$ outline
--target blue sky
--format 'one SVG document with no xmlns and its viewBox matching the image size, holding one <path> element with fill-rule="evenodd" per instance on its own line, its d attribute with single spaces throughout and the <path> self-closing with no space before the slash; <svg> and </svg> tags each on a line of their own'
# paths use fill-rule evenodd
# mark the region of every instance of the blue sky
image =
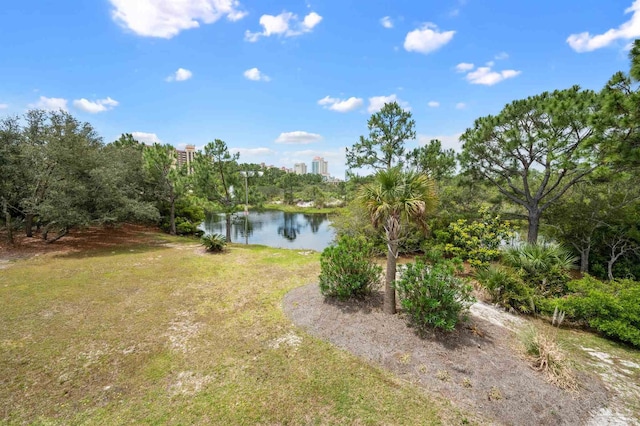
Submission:
<svg viewBox="0 0 640 426">
<path fill-rule="evenodd" d="M 498 113 L 509 101 L 578 84 L 584 88 L 600 89 L 614 72 L 628 70 L 627 45 L 640 34 L 640 0 L 538 0 L 534 1 L 462 0 L 421 1 L 303 0 L 64 0 L 57 2 L 25 0 L 3 3 L 0 18 L 0 115 L 20 115 L 30 108 L 64 108 L 83 121 L 90 121 L 107 143 L 124 133 L 132 133 L 145 142 L 159 141 L 181 147 L 188 143 L 199 147 L 216 138 L 222 139 L 246 161 L 293 167 L 294 162 L 310 162 L 315 155 L 326 157 L 331 175 L 344 176 L 344 150 L 367 133 L 366 120 L 387 100 L 396 100 L 413 113 L 419 138 L 406 144 L 409 149 L 438 136 L 447 147 L 459 148 L 457 137 L 479 117 Z"/>
</svg>

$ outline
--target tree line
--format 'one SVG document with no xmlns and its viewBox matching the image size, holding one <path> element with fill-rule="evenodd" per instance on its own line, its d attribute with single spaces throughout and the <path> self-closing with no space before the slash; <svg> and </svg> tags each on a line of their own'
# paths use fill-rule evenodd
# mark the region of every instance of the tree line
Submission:
<svg viewBox="0 0 640 426">
<path fill-rule="evenodd" d="M 231 241 L 231 217 L 247 199 L 254 207 L 278 200 L 290 204 L 302 199 L 312 201 L 320 207 L 330 199 L 343 199 L 344 185 L 325 184 L 320 175 L 295 175 L 276 168 L 263 169 L 259 164 L 239 163 L 239 154 L 232 154 L 224 141 L 217 139 L 207 144 L 189 164 L 179 164 L 176 148 L 168 144 L 155 144 L 148 146 L 138 141 L 130 134 L 124 134 L 116 141 L 105 144 L 90 124 L 81 122 L 65 111 L 30 110 L 21 117 L 6 117 L 0 120 L 0 206 L 9 244 L 13 242 L 14 233 L 19 229 L 31 238 L 37 233 L 50 244 L 75 229 L 98 225 L 113 225 L 125 222 L 140 222 L 157 223 L 169 234 L 199 234 L 198 226 L 204 220 L 206 211 L 224 213 L 227 225 L 226 238 Z M 261 174 L 250 177 L 251 185 L 246 185 L 240 172 L 261 170 Z"/>
<path fill-rule="evenodd" d="M 459 220 L 482 221 L 483 207 L 523 225 L 526 230 L 526 241 L 531 244 L 553 240 L 571 248 L 580 258 L 580 270 L 604 277 L 637 277 L 640 273 L 640 231 L 640 180 L 637 172 L 640 161 L 640 90 L 640 41 L 635 41 L 630 53 L 631 67 L 629 73 L 617 72 L 599 92 L 574 87 L 543 93 L 510 103 L 498 114 L 479 118 L 461 135 L 462 149 L 459 154 L 443 149 L 440 141 L 435 140 L 412 151 L 406 151 L 405 142 L 415 138 L 415 123 L 410 112 L 404 110 L 396 103 L 387 104 L 368 120 L 369 133 L 347 150 L 347 164 L 352 172 L 365 169 L 373 170 L 376 174 L 365 177 L 354 175 L 352 180 L 362 183 L 367 194 L 364 208 L 354 204 L 348 220 L 336 219 L 340 233 L 365 234 L 369 239 L 378 240 L 381 251 L 387 251 L 389 274 L 399 251 L 424 251 L 426 244 L 445 246 L 454 239 L 450 225 Z M 410 173 L 425 173 L 436 185 L 436 191 L 420 201 L 426 207 L 437 197 L 440 203 L 428 220 L 430 233 L 425 234 L 419 230 L 422 220 L 409 221 L 419 199 L 401 193 L 408 188 Z M 383 235 L 376 231 L 384 212 Z M 395 186 L 388 181 L 395 172 Z M 404 232 L 399 225 L 404 217 Z"/>
</svg>

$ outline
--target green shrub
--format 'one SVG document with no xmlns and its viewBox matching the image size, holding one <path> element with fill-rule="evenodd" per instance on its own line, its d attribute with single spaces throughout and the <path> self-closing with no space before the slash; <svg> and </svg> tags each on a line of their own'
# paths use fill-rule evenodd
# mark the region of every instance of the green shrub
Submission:
<svg viewBox="0 0 640 426">
<path fill-rule="evenodd" d="M 328 247 L 322 252 L 320 260 L 321 270 L 319 281 L 321 293 L 327 297 L 335 297 L 342 300 L 354 297 L 361 297 L 370 293 L 374 285 L 379 282 L 382 271 L 381 267 L 373 263 L 373 245 L 363 238 L 344 235 L 338 239 L 337 244 Z"/>
<path fill-rule="evenodd" d="M 478 282 L 486 288 L 493 302 L 501 306 L 506 309 L 523 313 L 531 313 L 535 311 L 534 297 L 535 293 L 533 289 L 524 281 L 519 271 L 511 267 L 500 265 L 491 265 L 486 267 L 478 268 L 475 275 Z"/>
<path fill-rule="evenodd" d="M 396 286 L 403 309 L 409 316 L 411 324 L 422 330 L 429 328 L 437 328 L 450 331 L 454 329 L 460 320 L 464 318 L 464 313 L 475 300 L 471 294 L 473 288 L 462 279 L 455 276 L 456 267 L 453 261 L 439 261 L 430 265 L 421 260 L 415 262 L 406 265 L 401 279 L 396 282 Z"/>
<path fill-rule="evenodd" d="M 448 233 L 442 232 L 438 233 L 438 238 L 449 237 L 450 241 L 444 244 L 444 250 L 447 255 L 454 257 L 460 257 L 474 266 L 485 266 L 500 257 L 501 252 L 499 248 L 501 243 L 505 240 L 511 238 L 514 234 L 514 227 L 507 221 L 501 221 L 500 217 L 491 215 L 487 208 L 483 208 L 479 211 L 481 219 L 477 221 L 469 223 L 465 220 L 461 219 L 450 224 Z"/>
<path fill-rule="evenodd" d="M 629 280 L 618 280 L 611 282 L 603 282 L 586 275 L 582 280 L 571 281 L 568 286 L 571 293 L 566 297 L 551 299 L 546 305 L 546 310 L 550 310 L 552 306 L 557 306 L 559 310 L 565 311 L 568 319 L 592 327 L 606 336 L 615 339 L 640 347 L 640 282 Z"/>
<path fill-rule="evenodd" d="M 523 244 L 517 247 L 508 248 L 503 255 L 503 263 L 520 271 L 525 283 L 535 289 L 536 294 L 543 297 L 566 295 L 567 290 L 566 286 L 570 279 L 568 271 L 573 268 L 578 259 L 571 252 L 556 244 Z"/>
<path fill-rule="evenodd" d="M 207 251 L 214 252 L 219 252 L 223 251 L 227 243 L 225 236 L 219 234 L 213 233 L 215 234 L 206 235 L 201 238 L 201 242 L 205 247 Z"/>
</svg>

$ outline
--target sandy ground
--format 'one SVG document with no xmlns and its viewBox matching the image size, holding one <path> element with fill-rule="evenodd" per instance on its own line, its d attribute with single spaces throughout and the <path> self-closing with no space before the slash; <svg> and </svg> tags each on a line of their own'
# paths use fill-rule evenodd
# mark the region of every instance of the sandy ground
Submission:
<svg viewBox="0 0 640 426">
<path fill-rule="evenodd" d="M 377 293 L 367 301 L 351 301 L 347 302 L 325 301 L 316 283 L 295 289 L 286 295 L 283 302 L 284 311 L 294 323 L 313 335 L 388 369 L 403 378 L 422 387 L 428 392 L 449 400 L 465 411 L 478 414 L 481 422 L 514 425 L 578 425 L 588 423 L 602 413 L 608 402 L 608 391 L 600 379 L 593 374 L 579 373 L 580 392 L 574 393 L 562 390 L 546 381 L 543 374 L 533 370 L 516 348 L 517 342 L 514 331 L 523 320 L 479 302 L 472 308 L 470 323 L 451 334 L 431 334 L 420 338 L 401 315 L 389 316 L 381 311 L 382 294 Z"/>
</svg>

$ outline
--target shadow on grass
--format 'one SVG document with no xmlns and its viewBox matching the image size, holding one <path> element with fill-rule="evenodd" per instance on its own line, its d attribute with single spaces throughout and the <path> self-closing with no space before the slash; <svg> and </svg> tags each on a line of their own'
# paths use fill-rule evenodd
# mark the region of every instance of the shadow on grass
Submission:
<svg viewBox="0 0 640 426">
<path fill-rule="evenodd" d="M 135 253 L 143 253 L 170 249 L 171 247 L 161 242 L 156 243 L 140 243 L 118 244 L 106 244 L 96 247 L 81 249 L 74 251 L 57 254 L 53 257 L 71 259 L 80 259 L 96 257 L 104 257 Z"/>
</svg>

